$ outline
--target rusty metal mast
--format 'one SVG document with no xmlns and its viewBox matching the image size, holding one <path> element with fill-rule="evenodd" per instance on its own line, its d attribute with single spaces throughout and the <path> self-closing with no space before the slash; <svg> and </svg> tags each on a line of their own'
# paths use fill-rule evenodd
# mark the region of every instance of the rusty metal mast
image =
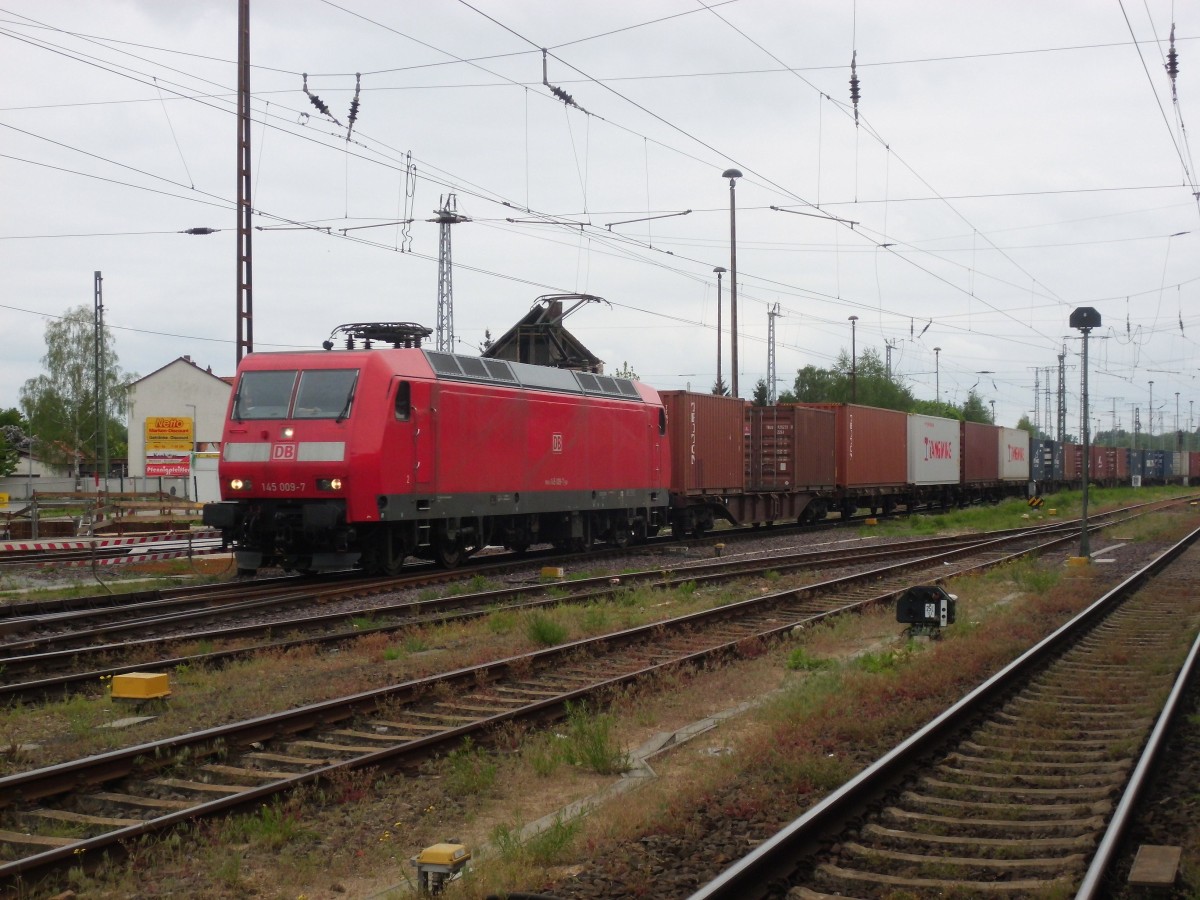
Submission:
<svg viewBox="0 0 1200 900">
<path fill-rule="evenodd" d="M 237 242 L 237 340 L 236 361 L 240 363 L 244 354 L 253 352 L 252 265 L 251 144 L 249 0 L 239 0 L 238 30 L 238 107 Z"/>
</svg>

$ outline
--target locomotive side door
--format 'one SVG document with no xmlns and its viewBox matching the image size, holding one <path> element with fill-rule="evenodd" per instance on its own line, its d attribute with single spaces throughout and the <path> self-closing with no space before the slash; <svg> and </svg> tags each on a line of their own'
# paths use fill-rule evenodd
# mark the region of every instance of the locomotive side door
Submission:
<svg viewBox="0 0 1200 900">
<path fill-rule="evenodd" d="M 430 489 L 434 482 L 435 454 L 434 411 L 434 385 L 429 382 L 415 381 L 402 382 L 398 389 L 402 391 L 406 385 L 409 398 L 409 423 L 412 429 L 413 451 L 413 483 L 418 491 Z"/>
</svg>

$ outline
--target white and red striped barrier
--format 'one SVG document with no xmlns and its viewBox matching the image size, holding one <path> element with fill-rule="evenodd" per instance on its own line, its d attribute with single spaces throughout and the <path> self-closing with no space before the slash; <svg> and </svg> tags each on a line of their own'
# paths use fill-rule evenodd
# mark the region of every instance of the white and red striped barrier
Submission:
<svg viewBox="0 0 1200 900">
<path fill-rule="evenodd" d="M 47 552 L 130 546 L 167 541 L 207 539 L 219 538 L 220 532 L 215 530 L 181 532 L 171 532 L 119 537 L 63 540 L 51 540 L 27 542 L 0 542 L 0 554 L 6 551 Z"/>
<path fill-rule="evenodd" d="M 176 559 L 189 556 L 196 556 L 217 554 L 222 552 L 221 545 L 178 550 L 119 556 L 99 557 L 94 560 L 81 560 L 55 564 L 66 566 L 89 566 L 93 564 L 106 566 L 124 563 L 141 563 Z"/>
</svg>

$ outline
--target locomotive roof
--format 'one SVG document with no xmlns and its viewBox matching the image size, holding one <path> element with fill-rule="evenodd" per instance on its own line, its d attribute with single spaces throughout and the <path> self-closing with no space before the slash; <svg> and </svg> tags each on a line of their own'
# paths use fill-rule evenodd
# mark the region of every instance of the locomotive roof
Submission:
<svg viewBox="0 0 1200 900">
<path fill-rule="evenodd" d="M 356 365 L 362 365 L 368 359 L 382 353 L 421 354 L 438 380 L 467 382 L 579 395 L 597 396 L 639 403 L 646 403 L 633 380 L 560 368 L 414 348 L 364 349 L 295 354 L 294 350 L 275 353 L 257 352 L 245 357 L 243 370 L 277 369 L 282 358 L 293 365 L 303 366 L 300 357 L 321 361 L 318 368 L 335 368 L 339 359 L 345 362 L 344 354 L 353 355 Z"/>
<path fill-rule="evenodd" d="M 558 368 L 502 360 L 461 355 L 429 350 L 422 350 L 435 374 L 440 379 L 495 384 L 566 393 L 596 395 L 637 402 L 644 402 L 634 383 L 628 379 Z"/>
</svg>

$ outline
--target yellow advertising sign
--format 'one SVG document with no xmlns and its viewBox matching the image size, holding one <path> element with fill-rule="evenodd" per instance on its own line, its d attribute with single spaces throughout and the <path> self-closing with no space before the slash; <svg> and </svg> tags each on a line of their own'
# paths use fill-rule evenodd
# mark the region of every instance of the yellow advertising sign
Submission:
<svg viewBox="0 0 1200 900">
<path fill-rule="evenodd" d="M 194 446 L 193 418 L 189 417 L 167 417 L 148 417 L 145 422 L 145 447 L 147 454 L 157 451 L 170 450 L 191 452 Z"/>
<path fill-rule="evenodd" d="M 0 493 L 0 506 L 4 506 L 8 505 L 10 499 L 8 493 Z"/>
</svg>

